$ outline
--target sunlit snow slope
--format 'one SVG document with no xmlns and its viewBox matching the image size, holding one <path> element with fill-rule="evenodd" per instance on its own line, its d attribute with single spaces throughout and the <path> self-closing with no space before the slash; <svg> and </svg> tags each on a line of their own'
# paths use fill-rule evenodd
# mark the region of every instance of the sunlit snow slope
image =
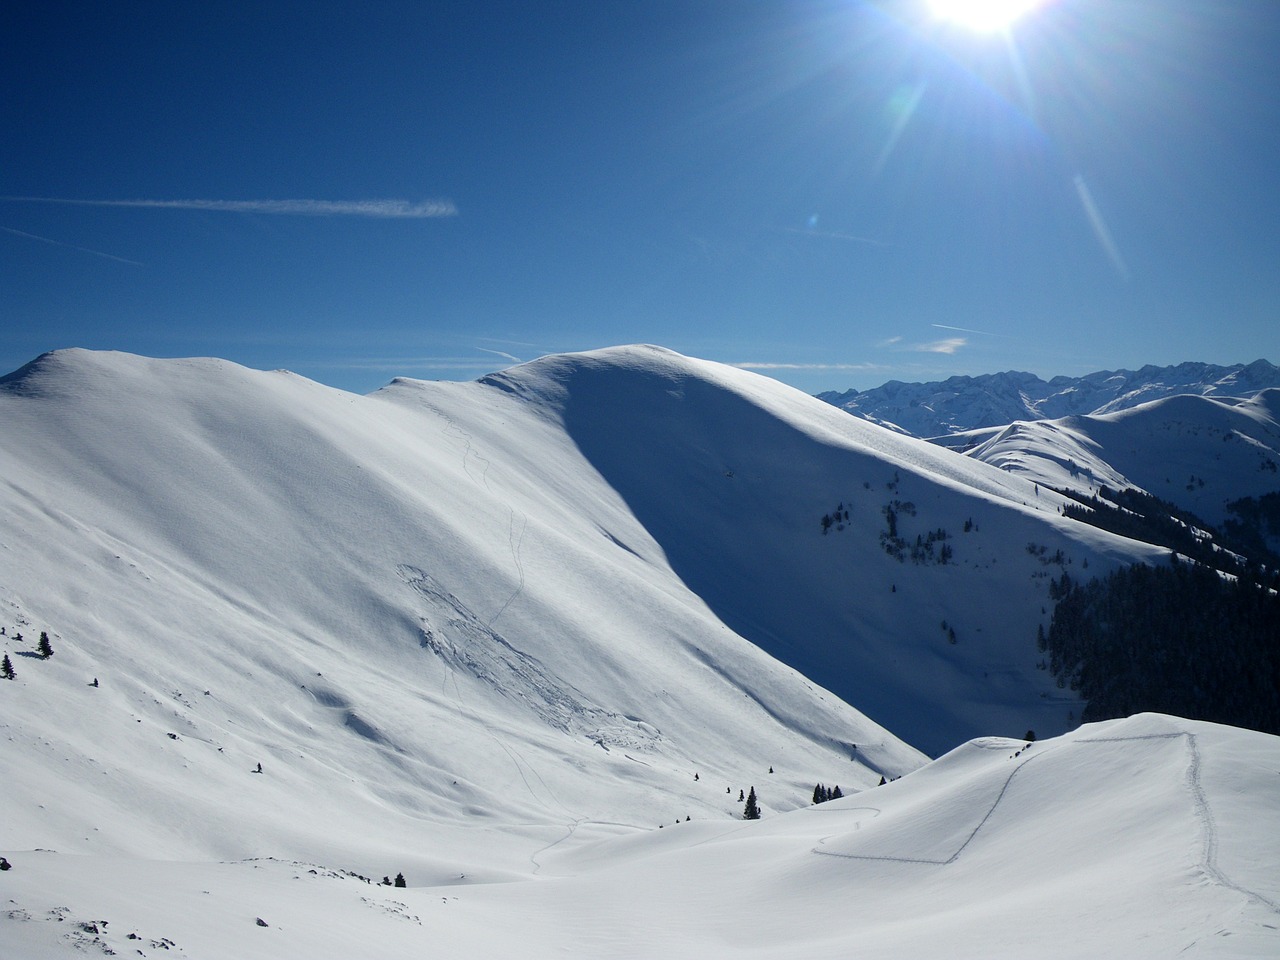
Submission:
<svg viewBox="0 0 1280 960">
<path fill-rule="evenodd" d="M 484 384 L 401 384 L 369 399 L 345 394 L 285 373 L 261 373 L 213 360 L 161 361 L 71 350 L 44 356 L 1 385 L 0 622 L 18 678 L 0 688 L 6 786 L 0 845 L 181 856 L 320 855 L 370 869 L 423 823 L 456 826 L 411 853 L 422 864 L 448 862 L 478 824 L 551 835 L 578 821 L 650 826 L 679 817 L 736 815 L 740 787 L 775 766 L 778 787 L 765 802 L 774 810 L 801 805 L 819 779 L 853 786 L 912 769 L 923 759 L 911 747 L 729 630 L 672 571 L 652 537 L 543 410 Z M 45 662 L 33 654 L 38 630 L 49 631 L 56 655 Z M 355 815 L 364 822 L 357 839 L 340 826 Z"/>
<path fill-rule="evenodd" d="M 0 926 L 8 954 L 31 959 L 113 951 L 119 955 L 262 958 L 513 955 L 528 957 L 674 958 L 741 957 L 801 960 L 816 955 L 886 960 L 1070 958 L 1274 957 L 1280 947 L 1280 810 L 1273 783 L 1280 768 L 1280 737 L 1145 714 L 1082 728 L 1062 738 L 1034 743 L 984 737 L 887 786 L 754 822 L 700 820 L 584 845 L 571 835 L 532 854 L 523 879 L 497 884 L 409 875 L 405 890 L 373 885 L 320 864 L 272 860 L 207 865 L 25 852 L 0 884 L 8 901 Z"/>
<path fill-rule="evenodd" d="M 969 456 L 1041 483 L 1089 494 L 1103 484 L 1113 489 L 1135 487 L 1177 505 L 1216 525 L 1228 517 L 1227 504 L 1244 497 L 1257 497 L 1280 490 L 1280 389 L 1269 389 L 1247 400 L 1224 400 L 1188 395 L 1158 400 L 1116 413 L 1017 423 L 998 429 L 957 435 L 940 440 L 952 448 L 966 448 Z"/>
</svg>

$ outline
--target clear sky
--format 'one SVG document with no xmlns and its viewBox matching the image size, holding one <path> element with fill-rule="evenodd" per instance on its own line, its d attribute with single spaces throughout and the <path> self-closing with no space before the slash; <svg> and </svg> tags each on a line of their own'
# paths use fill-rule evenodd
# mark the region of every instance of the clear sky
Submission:
<svg viewBox="0 0 1280 960">
<path fill-rule="evenodd" d="M 1002 29 L 974 30 L 927 0 L 532 0 L 446 2 L 74 3 L 6 3 L 0 21 L 0 361 L 7 372 L 49 348 L 84 346 L 162 356 L 214 355 L 367 393 L 394 376 L 465 379 L 546 353 L 644 341 L 766 372 L 810 392 L 1017 369 L 1051 376 L 1154 363 L 1280 361 L 1280 8 L 1279 0 L 1045 0 Z"/>
</svg>

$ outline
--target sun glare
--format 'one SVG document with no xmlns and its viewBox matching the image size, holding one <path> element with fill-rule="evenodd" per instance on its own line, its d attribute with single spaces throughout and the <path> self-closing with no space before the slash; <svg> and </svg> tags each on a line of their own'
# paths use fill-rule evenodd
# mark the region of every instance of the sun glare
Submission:
<svg viewBox="0 0 1280 960">
<path fill-rule="evenodd" d="M 938 19 L 949 21 L 978 32 L 996 32 L 1005 30 L 1023 15 L 1039 4 L 1042 0 L 929 0 L 933 15 Z"/>
</svg>

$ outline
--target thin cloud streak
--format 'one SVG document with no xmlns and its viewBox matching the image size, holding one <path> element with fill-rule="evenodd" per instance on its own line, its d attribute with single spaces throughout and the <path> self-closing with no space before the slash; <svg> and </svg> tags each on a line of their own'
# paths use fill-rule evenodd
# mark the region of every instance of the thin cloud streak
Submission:
<svg viewBox="0 0 1280 960">
<path fill-rule="evenodd" d="M 525 362 L 517 357 L 509 353 L 502 351 L 481 347 L 475 348 L 483 352 L 495 355 L 516 364 Z"/>
<path fill-rule="evenodd" d="M 91 249 L 14 229 L 9 227 L 0 226 L 0 230 L 21 237 L 75 250 L 122 263 L 143 267 L 146 265 L 138 261 Z"/>
<path fill-rule="evenodd" d="M 971 334 L 996 337 L 1002 335 L 994 333 L 956 326 L 936 323 L 932 323 L 931 326 L 938 329 L 948 330 Z"/>
<path fill-rule="evenodd" d="M 1 201 L 108 207 L 199 210 L 203 211 L 302 216 L 348 216 L 381 219 L 419 219 L 458 216 L 458 210 L 452 201 L 443 199 L 429 200 L 414 203 L 397 199 L 342 201 L 310 199 L 262 200 L 221 200 L 199 199 L 160 200 L 152 199 L 108 200 L 5 196 Z"/>
<path fill-rule="evenodd" d="M 786 232 L 816 238 L 841 240 L 879 247 L 890 246 L 886 242 L 867 237 L 839 232 L 796 228 L 784 228 Z"/>
<path fill-rule="evenodd" d="M 952 355 L 962 348 L 968 345 L 967 338 L 958 337 L 914 345 L 906 349 L 916 352 L 922 352 Z"/>
<path fill-rule="evenodd" d="M 838 363 L 834 364 L 826 363 L 803 363 L 769 362 L 743 361 L 745 362 L 730 362 L 725 365 L 735 368 L 753 370 L 790 370 L 813 371 L 866 371 L 880 369 L 879 365 L 867 363 Z"/>
</svg>

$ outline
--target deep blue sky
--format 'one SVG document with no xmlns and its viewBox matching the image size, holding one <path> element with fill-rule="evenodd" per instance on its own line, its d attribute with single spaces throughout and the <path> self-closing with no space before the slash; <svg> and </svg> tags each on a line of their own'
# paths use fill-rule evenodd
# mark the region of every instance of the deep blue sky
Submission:
<svg viewBox="0 0 1280 960">
<path fill-rule="evenodd" d="M 1055 0 L 1025 16 L 1006 38 L 936 22 L 924 0 L 645 0 L 641 2 L 85 3 L 5 4 L 0 36 L 0 366 L 7 372 L 49 348 L 83 346 L 163 356 L 212 355 L 367 392 L 396 375 L 463 379 L 546 353 L 641 341 L 759 369 L 811 392 L 1020 368 L 1048 376 L 1154 363 L 1280 361 L 1280 9 L 1277 0 Z M 396 201 L 427 216 L 375 217 L 360 201 Z M 47 201 L 131 201 L 127 206 Z"/>
</svg>

